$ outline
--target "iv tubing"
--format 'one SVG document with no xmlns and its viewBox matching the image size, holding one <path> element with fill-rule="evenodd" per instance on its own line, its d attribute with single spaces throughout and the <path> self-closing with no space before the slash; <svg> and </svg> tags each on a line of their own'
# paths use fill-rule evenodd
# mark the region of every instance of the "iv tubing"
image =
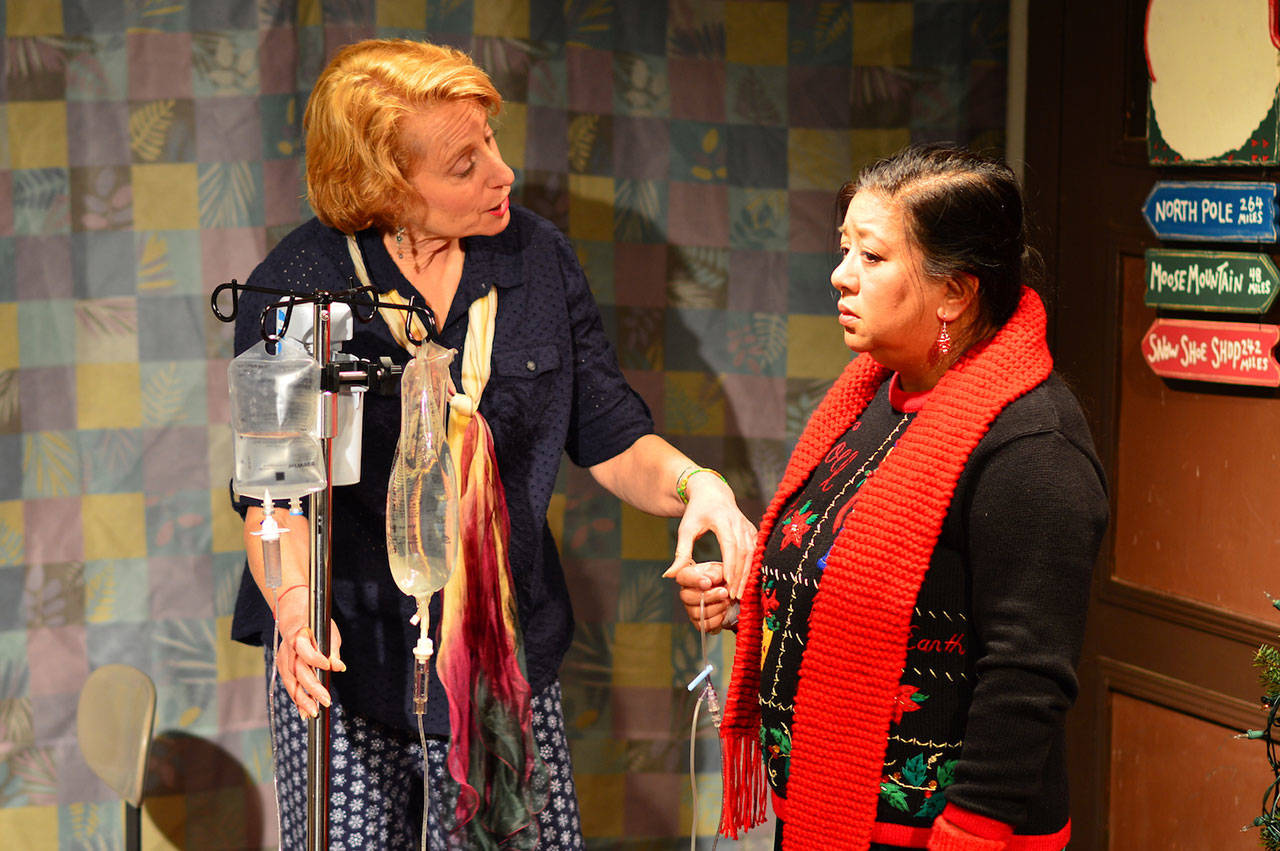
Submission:
<svg viewBox="0 0 1280 851">
<path fill-rule="evenodd" d="M 690 851 L 696 851 L 698 827 L 698 797 L 696 767 L 696 742 L 699 714 L 702 703 L 706 700 L 715 728 L 719 730 L 721 719 L 720 708 L 711 675 L 715 666 L 708 662 L 705 623 L 705 593 L 699 600 L 699 622 L 698 626 L 703 666 L 699 674 L 686 686 L 691 693 L 705 679 L 705 684 L 694 706 L 690 731 L 689 769 L 691 794 L 691 814 Z M 719 834 L 718 829 L 712 841 L 711 851 L 715 851 L 718 845 Z M 717 825 L 723 819 L 717 818 Z"/>
<path fill-rule="evenodd" d="M 420 636 L 413 652 L 415 659 L 414 682 L 414 704 L 423 762 L 423 811 L 421 831 L 421 851 L 426 851 L 429 826 L 429 813 L 430 765 L 423 721 L 428 694 L 429 660 L 433 653 L 433 643 L 429 635 L 429 599 L 419 601 L 418 612 L 410 621 L 420 623 Z"/>
</svg>

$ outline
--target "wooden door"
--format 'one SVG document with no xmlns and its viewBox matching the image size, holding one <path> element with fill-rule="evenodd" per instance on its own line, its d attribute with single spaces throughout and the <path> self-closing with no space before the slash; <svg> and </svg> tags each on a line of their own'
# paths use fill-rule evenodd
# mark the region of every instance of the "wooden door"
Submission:
<svg viewBox="0 0 1280 851">
<path fill-rule="evenodd" d="M 1258 832 L 1240 832 L 1260 811 L 1260 801 L 1272 776 L 1260 741 L 1235 741 L 1232 734 L 1263 722 L 1252 657 L 1259 643 L 1275 641 L 1280 621 L 1266 594 L 1280 596 L 1280 402 L 1275 392 L 1164 380 L 1151 373 L 1140 353 L 1140 339 L 1158 313 L 1144 305 L 1143 249 L 1160 244 L 1142 220 L 1141 206 L 1156 179 L 1272 180 L 1273 173 L 1256 169 L 1157 168 L 1148 164 L 1145 142 L 1147 73 L 1142 46 L 1145 0 L 1035 0 L 1030 5 L 1026 180 L 1046 259 L 1052 342 L 1058 366 L 1082 399 L 1111 481 L 1112 523 L 1095 576 L 1087 644 L 1081 666 L 1082 693 L 1069 722 L 1073 789 L 1074 849 L 1221 849 L 1258 847 Z M 1263 321 L 1280 322 L 1275 308 Z"/>
</svg>

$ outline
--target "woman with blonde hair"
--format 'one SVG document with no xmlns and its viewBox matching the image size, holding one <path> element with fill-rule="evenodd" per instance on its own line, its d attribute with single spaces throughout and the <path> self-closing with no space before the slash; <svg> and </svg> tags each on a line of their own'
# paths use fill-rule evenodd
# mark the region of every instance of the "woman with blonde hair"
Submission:
<svg viewBox="0 0 1280 851">
<path fill-rule="evenodd" d="M 550 223 L 510 202 L 514 174 L 502 159 L 490 123 L 503 104 L 487 75 L 456 49 L 405 40 L 372 40 L 340 50 L 319 77 L 305 113 L 307 195 L 317 216 L 285 237 L 253 272 L 248 284 L 300 292 L 345 290 L 364 278 L 391 300 L 416 299 L 431 309 L 441 344 L 460 351 L 452 366 L 454 385 L 463 387 L 460 365 L 469 352 L 493 348 L 477 411 L 491 429 L 497 494 L 509 521 L 509 574 L 518 613 L 512 634 L 479 630 L 460 636 L 440 635 L 424 725 L 430 789 L 428 840 L 432 847 L 581 848 L 582 843 L 557 672 L 574 630 L 566 582 L 546 517 L 562 454 L 588 469 L 602 486 L 641 510 L 680 518 L 675 564 L 687 564 L 695 537 L 711 530 L 731 564 L 749 557 L 754 532 L 721 476 L 695 464 L 656 434 L 648 408 L 623 378 L 572 245 Z M 244 505 L 248 563 L 235 610 L 233 638 L 266 646 L 267 664 L 279 673 L 272 695 L 283 847 L 301 847 L 305 826 L 304 720 L 328 705 L 332 731 L 329 816 L 331 848 L 419 847 L 424 757 L 411 704 L 415 605 L 391 580 L 384 533 L 387 485 L 399 428 L 399 399 L 369 395 L 365 403 L 361 481 L 335 490 L 332 501 L 332 652 L 322 656 L 308 628 L 305 518 L 292 518 L 279 593 L 266 586 L 256 539 L 262 507 Z M 363 358 L 408 359 L 402 328 L 376 320 L 359 326 L 344 350 Z M 260 341 L 259 315 L 274 297 L 247 294 L 242 299 L 236 330 L 237 353 Z M 473 303 L 494 304 L 485 327 L 471 320 Z M 324 689 L 312 668 L 332 671 L 331 690 Z M 468 604 L 496 610 L 498 599 L 472 599 Z M 501 684 L 485 680 L 485 671 L 505 672 Z M 271 648 L 274 615 L 282 642 Z M 431 623 L 439 624 L 439 599 L 433 601 Z"/>
</svg>

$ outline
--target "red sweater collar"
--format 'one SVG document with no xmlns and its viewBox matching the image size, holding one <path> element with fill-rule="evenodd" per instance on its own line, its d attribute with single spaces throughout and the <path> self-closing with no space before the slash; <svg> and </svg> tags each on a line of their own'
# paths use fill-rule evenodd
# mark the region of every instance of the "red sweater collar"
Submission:
<svg viewBox="0 0 1280 851">
<path fill-rule="evenodd" d="M 960 475 L 972 451 L 998 414 L 1010 403 L 1045 380 L 1053 368 L 1045 337 L 1046 316 L 1038 295 L 1024 287 L 1018 310 L 990 342 L 970 349 L 930 391 L 914 422 L 859 495 L 859 510 L 845 523 L 829 554 L 821 593 L 814 605 L 796 700 L 788 795 L 787 847 L 820 848 L 833 836 L 841 836 L 851 848 L 868 846 L 890 719 L 892 694 L 901 673 L 912 609 Z M 808 423 L 760 526 L 751 579 L 743 600 L 731 683 L 722 726 L 724 809 L 721 831 L 729 837 L 764 820 L 767 794 L 759 747 L 759 685 L 761 642 L 759 579 L 764 545 L 783 505 L 806 481 L 834 440 L 858 418 L 889 373 L 869 357 L 858 357 L 845 369 Z M 853 598 L 866 604 L 848 607 Z"/>
</svg>

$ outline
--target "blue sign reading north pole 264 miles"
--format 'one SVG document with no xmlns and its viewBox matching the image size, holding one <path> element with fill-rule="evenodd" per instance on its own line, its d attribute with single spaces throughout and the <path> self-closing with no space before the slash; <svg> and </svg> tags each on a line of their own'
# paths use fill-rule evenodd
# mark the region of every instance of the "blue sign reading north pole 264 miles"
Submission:
<svg viewBox="0 0 1280 851">
<path fill-rule="evenodd" d="M 1143 207 L 1144 218 L 1159 239 L 1196 241 L 1273 242 L 1277 241 L 1276 210 L 1276 184 L 1266 182 L 1188 182 L 1160 181 L 1155 184 Z"/>
</svg>

